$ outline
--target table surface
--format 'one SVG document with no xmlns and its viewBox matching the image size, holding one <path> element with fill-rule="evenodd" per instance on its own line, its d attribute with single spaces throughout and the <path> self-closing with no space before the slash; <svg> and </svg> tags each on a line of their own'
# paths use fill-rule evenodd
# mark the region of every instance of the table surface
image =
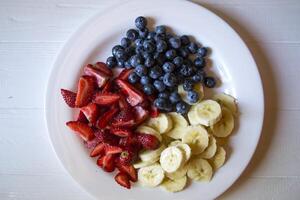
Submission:
<svg viewBox="0 0 300 200">
<path fill-rule="evenodd" d="M 81 189 L 64 170 L 54 154 L 48 137 L 44 117 L 44 100 L 46 84 L 55 58 L 62 46 L 73 32 L 84 22 L 96 13 L 106 10 L 109 6 L 116 5 L 123 0 L 0 0 L 0 7 L 0 149 L 0 199 L 7 199 L 38 200 L 43 199 L 72 200 L 85 200 L 92 199 L 86 192 Z M 258 65 L 263 81 L 266 105 L 265 120 L 261 139 L 252 161 L 238 181 L 226 192 L 217 199 L 241 199 L 245 200 L 286 199 L 291 200 L 300 198 L 300 145 L 300 133 L 299 129 L 300 115 L 299 59 L 300 51 L 300 0 L 194 0 L 198 3 L 214 12 L 230 24 L 242 37 L 252 52 Z"/>
</svg>

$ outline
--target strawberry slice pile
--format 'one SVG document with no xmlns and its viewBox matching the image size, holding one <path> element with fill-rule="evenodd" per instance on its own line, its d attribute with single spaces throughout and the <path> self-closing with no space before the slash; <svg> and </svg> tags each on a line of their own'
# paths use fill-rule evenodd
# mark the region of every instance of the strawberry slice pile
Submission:
<svg viewBox="0 0 300 200">
<path fill-rule="evenodd" d="M 144 94 L 138 89 L 126 81 L 131 70 L 125 69 L 120 73 L 118 77 L 113 78 L 113 72 L 103 62 L 99 62 L 94 65 L 89 64 L 84 67 L 84 75 L 79 78 L 76 93 L 65 89 L 61 89 L 61 93 L 64 100 L 69 107 L 79 110 L 78 114 L 73 121 L 66 122 L 66 125 L 79 136 L 81 137 L 85 144 L 86 148 L 90 149 L 90 157 L 96 157 L 98 166 L 106 172 L 110 173 L 118 170 L 115 180 L 119 185 L 129 189 L 131 188 L 131 182 L 137 182 L 137 173 L 132 164 L 136 161 L 139 151 L 146 149 L 156 149 L 159 145 L 158 139 L 153 136 L 135 132 L 135 128 L 146 120 L 150 116 L 154 117 L 158 115 L 158 111 L 152 104 L 151 98 L 146 98 Z"/>
</svg>

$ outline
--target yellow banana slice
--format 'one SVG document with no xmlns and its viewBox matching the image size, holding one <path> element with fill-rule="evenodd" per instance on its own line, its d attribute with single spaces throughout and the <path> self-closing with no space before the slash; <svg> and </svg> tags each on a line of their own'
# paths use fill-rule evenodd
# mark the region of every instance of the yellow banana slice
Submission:
<svg viewBox="0 0 300 200">
<path fill-rule="evenodd" d="M 161 145 L 158 149 L 154 150 L 145 150 L 140 152 L 139 155 L 140 159 L 145 162 L 153 162 L 157 160 L 160 156 L 162 151 L 166 148 L 165 145 L 161 144 Z"/>
<path fill-rule="evenodd" d="M 166 171 L 165 175 L 169 178 L 173 180 L 177 180 L 177 179 L 181 178 L 186 175 L 188 169 L 188 165 L 186 164 L 184 165 L 174 172 L 172 173 L 167 173 Z"/>
<path fill-rule="evenodd" d="M 230 110 L 225 107 L 223 107 L 222 110 L 222 116 L 221 120 L 220 120 L 215 124 L 211 127 L 212 132 L 214 136 L 219 137 L 225 137 L 229 136 L 232 132 L 234 128 L 234 118 L 230 111 Z"/>
<path fill-rule="evenodd" d="M 153 136 L 157 137 L 160 142 L 162 141 L 162 137 L 157 131 L 152 128 L 148 126 L 142 125 L 143 126 L 139 126 L 136 130 L 136 132 L 141 133 L 155 135 Z"/>
<path fill-rule="evenodd" d="M 237 106 L 236 99 L 230 95 L 224 93 L 221 93 L 214 95 L 212 99 L 216 101 L 223 106 L 227 108 L 231 111 L 233 115 L 236 113 L 237 113 Z"/>
<path fill-rule="evenodd" d="M 225 162 L 226 158 L 226 152 L 224 148 L 220 146 L 217 149 L 217 151 L 213 158 L 212 157 L 211 162 L 215 170 L 219 169 Z"/>
<path fill-rule="evenodd" d="M 165 190 L 169 192 L 178 192 L 184 189 L 185 186 L 187 182 L 187 178 L 188 177 L 184 176 L 180 178 L 175 180 L 170 179 L 166 179 L 162 182 L 161 187 Z"/>
<path fill-rule="evenodd" d="M 157 131 L 161 134 L 165 133 L 171 130 L 173 126 L 171 117 L 164 113 L 160 113 L 157 118 L 151 118 L 145 123 L 148 127 L 149 126 Z"/>
<path fill-rule="evenodd" d="M 173 146 L 166 148 L 161 154 L 160 159 L 160 163 L 163 170 L 170 173 L 174 172 L 181 167 L 184 160 L 183 152 L 178 148 L 174 146 Z"/>
<path fill-rule="evenodd" d="M 187 131 L 183 137 L 182 142 L 188 144 L 190 147 L 192 151 L 192 154 L 197 155 L 201 153 L 207 148 L 209 140 L 208 138 L 208 134 L 205 128 L 204 128 L 200 125 L 196 126 L 189 126 L 187 129 Z"/>
<path fill-rule="evenodd" d="M 173 123 L 173 127 L 170 131 L 166 133 L 167 135 L 174 139 L 181 139 L 184 134 L 185 131 L 184 130 L 188 125 L 188 123 L 185 118 L 181 115 L 177 113 L 173 112 L 171 113 L 169 113 L 169 115 L 171 118 Z"/>
<path fill-rule="evenodd" d="M 209 159 L 213 157 L 215 155 L 217 148 L 216 140 L 211 134 L 209 137 L 209 144 L 207 148 L 206 147 L 205 151 L 200 154 L 200 157 L 205 159 Z"/>
<path fill-rule="evenodd" d="M 165 176 L 163 170 L 159 164 L 153 164 L 153 165 L 146 167 L 140 168 L 138 172 L 138 180 L 141 184 L 141 185 L 149 187 L 155 187 L 159 185 L 163 180 Z"/>
<path fill-rule="evenodd" d="M 210 181 L 212 177 L 213 173 L 213 170 L 211 166 L 206 159 L 197 158 L 192 160 L 191 160 L 188 166 L 188 170 L 187 173 L 188 177 L 194 180 L 199 181 Z"/>
</svg>

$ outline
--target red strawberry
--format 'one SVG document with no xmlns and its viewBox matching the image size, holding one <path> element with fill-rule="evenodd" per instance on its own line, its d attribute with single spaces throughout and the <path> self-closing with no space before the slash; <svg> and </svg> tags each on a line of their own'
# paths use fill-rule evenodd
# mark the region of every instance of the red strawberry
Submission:
<svg viewBox="0 0 300 200">
<path fill-rule="evenodd" d="M 134 106 L 135 120 L 137 125 L 143 123 L 149 116 L 149 111 L 148 111 L 142 107 L 140 106 L 136 106 L 135 108 Z"/>
<path fill-rule="evenodd" d="M 97 160 L 97 165 L 102 168 L 103 166 L 103 161 L 105 156 L 101 156 L 103 157 L 99 157 Z"/>
<path fill-rule="evenodd" d="M 118 154 L 122 152 L 122 148 L 121 148 L 117 146 L 106 145 L 105 148 L 105 153 L 106 155 L 111 154 Z"/>
<path fill-rule="evenodd" d="M 89 141 L 84 141 L 85 147 L 89 149 L 92 149 L 96 147 L 101 141 L 99 138 L 95 137 L 93 140 Z"/>
<path fill-rule="evenodd" d="M 130 149 L 125 149 L 127 150 L 123 150 L 120 155 L 119 160 L 120 164 L 123 165 L 130 165 L 136 160 L 137 156 L 136 152 L 134 150 Z"/>
<path fill-rule="evenodd" d="M 103 170 L 105 170 L 107 172 L 113 172 L 115 169 L 115 158 L 114 154 L 110 154 L 103 156 L 102 164 Z"/>
<path fill-rule="evenodd" d="M 129 177 L 126 173 L 122 172 L 119 172 L 115 177 L 115 181 L 120 185 L 128 189 L 132 188 L 131 187 L 130 180 L 129 182 Z"/>
<path fill-rule="evenodd" d="M 98 138 L 100 142 L 106 143 L 112 145 L 117 145 L 119 144 L 119 140 L 118 137 L 108 132 L 110 131 L 106 130 L 102 130 L 98 129 L 98 130 L 94 132 L 96 138 Z"/>
<path fill-rule="evenodd" d="M 125 109 L 129 109 L 130 107 L 130 106 L 126 100 L 126 98 L 122 95 L 120 95 L 119 103 L 119 107 L 121 110 Z"/>
<path fill-rule="evenodd" d="M 72 130 L 78 133 L 81 138 L 85 141 L 90 141 L 95 137 L 93 131 L 91 127 L 90 128 L 87 124 L 80 122 L 74 121 L 70 121 L 65 124 Z"/>
<path fill-rule="evenodd" d="M 143 134 L 141 133 L 137 135 L 137 139 L 140 144 L 146 149 L 151 150 L 157 149 L 159 147 L 160 143 L 158 139 L 153 135 L 147 134 Z"/>
<path fill-rule="evenodd" d="M 78 116 L 77 114 L 76 121 L 78 121 L 84 123 L 88 123 L 89 121 L 88 120 L 82 111 L 79 111 Z"/>
<path fill-rule="evenodd" d="M 133 70 L 134 69 L 124 69 L 124 71 L 123 69 L 119 75 L 118 75 L 117 79 L 118 79 L 122 80 L 127 81 L 128 77 Z"/>
<path fill-rule="evenodd" d="M 95 157 L 101 155 L 103 155 L 105 151 L 105 145 L 104 143 L 100 143 L 90 152 L 90 156 L 93 157 Z"/>
<path fill-rule="evenodd" d="M 93 124 L 95 123 L 99 115 L 99 111 L 98 107 L 95 103 L 91 103 L 86 106 L 81 108 L 81 110 L 89 121 L 90 122 Z"/>
<path fill-rule="evenodd" d="M 96 69 L 102 72 L 108 76 L 111 77 L 113 74 L 112 70 L 109 68 L 108 68 L 106 64 L 102 62 L 97 62 L 94 66 Z"/>
<path fill-rule="evenodd" d="M 111 93 L 109 94 L 105 93 L 107 94 L 100 93 L 98 92 L 95 96 L 93 100 L 93 102 L 99 105 L 104 105 L 104 106 L 113 104 L 113 103 L 117 102 L 120 98 L 121 97 L 117 94 L 113 94 Z"/>
<path fill-rule="evenodd" d="M 75 104 L 76 107 L 82 107 L 88 104 L 90 101 L 93 95 L 95 88 L 95 81 L 93 77 L 87 76 L 82 76 L 79 81 L 78 84 L 78 89 Z"/>
<path fill-rule="evenodd" d="M 94 65 L 89 64 L 84 67 L 84 73 L 87 75 L 91 76 L 95 78 L 98 86 L 99 88 L 103 86 L 108 80 L 110 76 L 104 73 L 93 66 Z"/>
<path fill-rule="evenodd" d="M 136 182 L 138 178 L 137 176 L 137 172 L 135 168 L 131 165 L 123 165 L 119 163 L 117 163 L 117 168 L 118 168 L 120 172 L 127 173 L 125 174 L 129 175 L 130 180 L 134 182 Z"/>
<path fill-rule="evenodd" d="M 71 91 L 63 89 L 61 89 L 61 94 L 65 102 L 69 107 L 74 108 L 75 106 L 76 96 L 77 94 Z"/>
<path fill-rule="evenodd" d="M 159 113 L 159 112 L 158 108 L 153 105 L 152 104 L 150 111 L 150 116 L 151 118 L 155 118 L 158 117 Z"/>
<path fill-rule="evenodd" d="M 110 121 L 118 111 L 120 109 L 116 108 L 113 108 L 111 109 L 106 112 L 101 116 L 100 117 L 97 122 L 96 126 L 101 129 L 101 128 L 105 128 L 109 123 Z"/>
<path fill-rule="evenodd" d="M 129 130 L 125 128 L 121 128 L 117 127 L 115 128 L 111 128 L 111 130 L 110 130 L 112 134 L 113 134 L 120 137 L 127 137 L 133 134 L 132 133 L 130 130 Z"/>
<path fill-rule="evenodd" d="M 112 126 L 117 127 L 131 127 L 135 125 L 135 121 L 133 113 L 131 109 L 123 109 L 125 110 L 121 110 L 114 118 L 112 124 Z"/>
<path fill-rule="evenodd" d="M 128 82 L 121 80 L 116 80 L 116 83 L 128 97 L 127 99 L 128 103 L 132 106 L 136 106 L 138 104 L 143 102 L 144 100 L 143 94 L 130 84 Z"/>
<path fill-rule="evenodd" d="M 112 91 L 113 85 L 113 82 L 111 81 L 107 81 L 105 85 L 104 84 L 103 88 L 101 92 L 104 94 L 113 92 Z"/>
</svg>

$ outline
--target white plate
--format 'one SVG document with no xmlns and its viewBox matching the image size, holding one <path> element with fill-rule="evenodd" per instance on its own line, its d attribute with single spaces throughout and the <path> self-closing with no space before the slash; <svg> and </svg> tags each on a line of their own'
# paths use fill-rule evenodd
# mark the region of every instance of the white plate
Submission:
<svg viewBox="0 0 300 200">
<path fill-rule="evenodd" d="M 55 63 L 49 80 L 46 101 L 46 117 L 49 134 L 54 148 L 62 164 L 73 178 L 87 191 L 98 199 L 115 200 L 115 199 L 130 200 L 140 199 L 147 200 L 159 199 L 186 200 L 211 199 L 215 198 L 228 189 L 241 174 L 249 162 L 256 148 L 261 133 L 264 111 L 263 91 L 259 74 L 255 63 L 248 49 L 238 35 L 223 20 L 204 8 L 190 2 L 177 0 L 167 1 L 131 1 L 117 7 L 108 9 L 107 11 L 96 16 L 83 25 L 66 44 L 60 53 Z M 70 89 L 75 91 L 78 78 L 82 71 L 82 66 L 88 63 L 105 60 L 111 53 L 112 46 L 118 43 L 128 28 L 134 27 L 134 19 L 140 15 L 151 17 L 154 25 L 163 24 L 172 27 L 173 31 L 179 34 L 187 34 L 192 35 L 204 45 L 213 49 L 210 58 L 213 64 L 211 68 L 221 80 L 222 84 L 219 90 L 230 93 L 238 99 L 240 115 L 239 120 L 239 126 L 236 133 L 230 139 L 231 152 L 226 163 L 214 176 L 210 183 L 198 183 L 194 182 L 181 192 L 174 194 L 165 192 L 157 188 L 153 189 L 134 187 L 130 190 L 117 186 L 111 174 L 105 173 L 98 168 L 94 160 L 90 158 L 81 141 L 65 126 L 65 122 L 71 120 L 74 112 L 66 106 L 60 95 L 60 88 Z"/>
</svg>

